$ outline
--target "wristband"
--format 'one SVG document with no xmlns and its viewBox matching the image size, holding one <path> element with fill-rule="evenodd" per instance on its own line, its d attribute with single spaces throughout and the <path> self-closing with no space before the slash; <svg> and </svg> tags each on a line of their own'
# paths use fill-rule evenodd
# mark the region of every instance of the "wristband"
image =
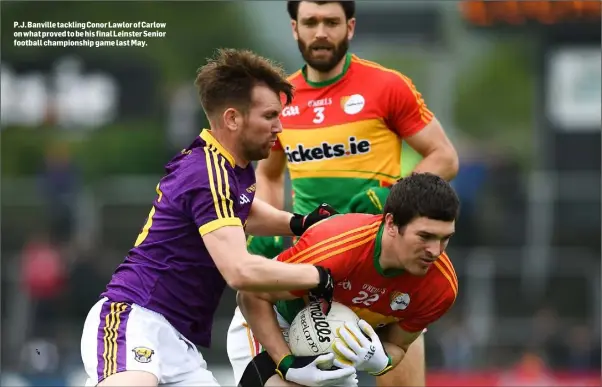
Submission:
<svg viewBox="0 0 602 387">
<path fill-rule="evenodd" d="M 291 232 L 296 236 L 300 236 L 302 235 L 304 231 L 303 226 L 305 218 L 306 217 L 300 214 L 294 213 L 291 219 L 290 220 L 289 224 Z"/>
<path fill-rule="evenodd" d="M 388 354 L 387 357 L 388 359 L 387 364 L 384 369 L 380 371 L 375 373 L 370 373 L 371 375 L 376 376 L 380 376 L 385 374 L 390 371 L 393 367 L 392 363 L 392 359 Z"/>
<path fill-rule="evenodd" d="M 275 371 L 276 371 L 282 380 L 286 380 L 285 376 L 288 371 L 288 370 L 293 363 L 295 358 L 293 354 L 290 354 L 283 356 L 283 358 L 279 361 Z"/>
</svg>

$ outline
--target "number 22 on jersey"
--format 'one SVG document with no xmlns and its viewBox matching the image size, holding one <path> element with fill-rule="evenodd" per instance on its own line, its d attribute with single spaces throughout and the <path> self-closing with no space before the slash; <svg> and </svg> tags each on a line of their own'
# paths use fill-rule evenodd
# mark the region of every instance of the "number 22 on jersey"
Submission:
<svg viewBox="0 0 602 387">
<path fill-rule="evenodd" d="M 147 219 L 145 223 L 134 244 L 134 247 L 136 247 L 143 243 L 148 235 L 153 222 L 153 217 L 156 210 L 154 205 L 153 205 L 148 215 Z M 159 184 L 157 184 L 156 189 L 158 196 L 157 202 L 160 202 L 163 196 L 163 194 L 159 187 Z"/>
<path fill-rule="evenodd" d="M 355 304 L 359 304 L 368 307 L 372 305 L 374 303 L 379 300 L 380 296 L 378 293 L 370 294 L 365 291 L 360 291 L 358 295 L 352 299 L 352 303 Z"/>
</svg>

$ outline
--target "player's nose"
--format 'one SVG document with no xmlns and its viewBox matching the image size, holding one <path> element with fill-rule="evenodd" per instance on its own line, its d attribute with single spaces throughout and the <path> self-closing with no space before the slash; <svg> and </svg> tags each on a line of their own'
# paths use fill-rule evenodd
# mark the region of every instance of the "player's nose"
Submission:
<svg viewBox="0 0 602 387">
<path fill-rule="evenodd" d="M 275 134 L 283 132 L 282 131 L 282 124 L 280 120 L 281 119 L 277 119 L 277 121 L 272 127 L 272 133 L 276 133 Z"/>
<path fill-rule="evenodd" d="M 428 244 L 426 248 L 427 253 L 429 254 L 429 258 L 435 258 L 439 256 L 442 252 L 442 248 L 441 244 L 436 241 L 432 241 L 434 242 Z"/>
<path fill-rule="evenodd" d="M 325 26 L 324 23 L 319 23 L 316 29 L 316 33 L 315 36 L 316 40 L 324 39 L 327 38 L 327 31 Z"/>
</svg>

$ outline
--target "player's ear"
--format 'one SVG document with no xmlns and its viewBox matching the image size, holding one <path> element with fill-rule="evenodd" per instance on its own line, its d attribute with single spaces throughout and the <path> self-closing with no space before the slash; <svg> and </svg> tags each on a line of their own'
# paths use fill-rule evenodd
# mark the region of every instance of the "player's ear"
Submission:
<svg viewBox="0 0 602 387">
<path fill-rule="evenodd" d="M 224 111 L 223 115 L 223 119 L 226 127 L 230 130 L 234 131 L 238 130 L 240 124 L 240 120 L 238 111 L 233 108 L 229 108 Z"/>
<path fill-rule="evenodd" d="M 348 40 L 352 40 L 352 39 L 354 35 L 356 23 L 356 19 L 354 18 L 352 18 L 347 21 L 347 30 Z"/>
<path fill-rule="evenodd" d="M 395 224 L 393 220 L 393 216 L 390 212 L 385 215 L 385 232 L 390 236 L 395 238 L 398 233 L 398 228 Z"/>
<path fill-rule="evenodd" d="M 295 40 L 298 40 L 297 22 L 296 20 L 295 20 L 291 20 L 291 23 L 292 33 Z"/>
</svg>

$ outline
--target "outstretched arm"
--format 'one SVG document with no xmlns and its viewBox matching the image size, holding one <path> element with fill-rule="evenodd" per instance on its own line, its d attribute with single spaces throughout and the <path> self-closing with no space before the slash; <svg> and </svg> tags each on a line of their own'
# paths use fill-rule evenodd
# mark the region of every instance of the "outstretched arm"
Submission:
<svg viewBox="0 0 602 387">
<path fill-rule="evenodd" d="M 310 264 L 288 264 L 247 253 L 245 236 L 242 226 L 224 226 L 202 236 L 204 243 L 216 266 L 225 279 L 229 286 L 237 290 L 261 291 L 295 290 L 320 288 L 320 284 L 328 282 L 328 274 L 317 267 Z"/>
</svg>

